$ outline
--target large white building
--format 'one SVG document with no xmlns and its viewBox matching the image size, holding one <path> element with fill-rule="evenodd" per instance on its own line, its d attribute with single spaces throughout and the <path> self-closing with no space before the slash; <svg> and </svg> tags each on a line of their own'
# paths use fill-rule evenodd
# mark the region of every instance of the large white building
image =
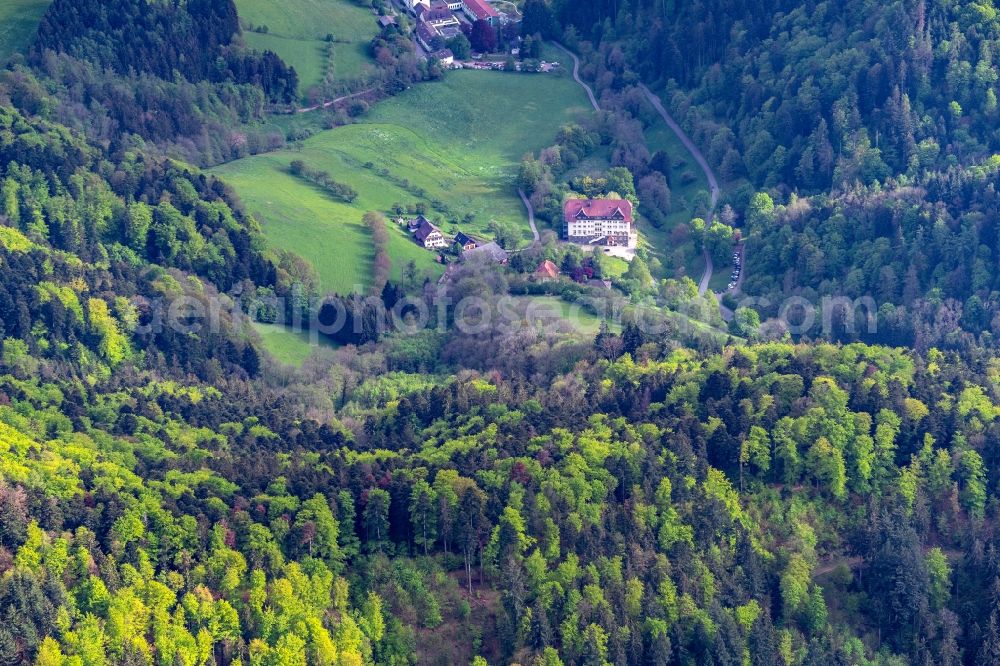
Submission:
<svg viewBox="0 0 1000 666">
<path fill-rule="evenodd" d="M 631 202 L 621 199 L 570 199 L 564 205 L 565 237 L 571 242 L 617 246 L 632 246 L 635 233 Z"/>
<path fill-rule="evenodd" d="M 493 25 L 498 24 L 501 15 L 485 0 L 462 0 L 462 8 L 472 21 L 484 20 Z"/>
</svg>

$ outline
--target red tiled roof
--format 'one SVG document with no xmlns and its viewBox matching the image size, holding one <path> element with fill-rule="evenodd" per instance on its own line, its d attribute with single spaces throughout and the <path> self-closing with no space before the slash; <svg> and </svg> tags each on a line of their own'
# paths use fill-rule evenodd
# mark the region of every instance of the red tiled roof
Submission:
<svg viewBox="0 0 1000 666">
<path fill-rule="evenodd" d="M 559 274 L 559 268 L 550 260 L 546 260 L 536 269 L 535 274 L 541 276 L 551 278 L 556 278 Z"/>
<path fill-rule="evenodd" d="M 564 217 L 566 221 L 588 218 L 601 219 L 613 219 L 617 217 L 625 220 L 631 224 L 633 220 L 632 213 L 632 204 L 628 200 L 614 199 L 570 199 L 564 205 Z"/>
<path fill-rule="evenodd" d="M 419 39 L 428 44 L 432 41 L 435 35 L 435 31 L 427 24 L 421 21 L 417 27 L 417 35 Z"/>
<path fill-rule="evenodd" d="M 446 21 L 452 18 L 452 14 L 446 2 L 442 0 L 432 0 L 428 9 L 426 6 L 421 15 L 422 21 Z"/>
<path fill-rule="evenodd" d="M 477 19 L 482 20 L 499 17 L 499 13 L 491 6 L 483 0 L 463 0 L 466 7 L 475 15 Z"/>
</svg>

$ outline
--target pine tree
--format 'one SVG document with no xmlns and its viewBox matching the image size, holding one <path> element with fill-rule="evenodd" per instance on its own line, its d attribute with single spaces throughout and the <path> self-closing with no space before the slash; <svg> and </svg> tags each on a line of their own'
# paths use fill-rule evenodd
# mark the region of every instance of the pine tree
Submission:
<svg viewBox="0 0 1000 666">
<path fill-rule="evenodd" d="M 339 541 L 341 550 L 345 559 L 349 561 L 358 555 L 360 551 L 360 541 L 357 535 L 355 526 L 356 520 L 356 512 L 353 495 L 347 490 L 341 490 L 337 496 L 337 517 L 339 524 Z"/>
<path fill-rule="evenodd" d="M 425 480 L 421 479 L 414 483 L 410 497 L 410 505 L 409 509 L 411 521 L 414 532 L 414 540 L 418 546 L 422 546 L 425 557 L 437 539 L 437 494 L 434 490 Z"/>
<path fill-rule="evenodd" d="M 389 493 L 379 488 L 373 488 L 368 491 L 367 503 L 364 508 L 363 517 L 367 536 L 366 547 L 369 552 L 377 551 L 381 553 L 388 539 L 389 531 L 389 523 L 388 516 L 390 501 Z"/>
</svg>

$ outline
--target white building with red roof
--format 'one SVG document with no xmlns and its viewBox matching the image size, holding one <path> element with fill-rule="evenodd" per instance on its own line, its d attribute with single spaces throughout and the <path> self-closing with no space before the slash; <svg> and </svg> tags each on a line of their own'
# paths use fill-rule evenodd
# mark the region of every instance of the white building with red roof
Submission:
<svg viewBox="0 0 1000 666">
<path fill-rule="evenodd" d="M 495 24 L 499 22 L 500 14 L 489 4 L 484 0 L 462 0 L 462 7 L 464 11 L 473 21 L 480 20 L 485 20 L 491 24 Z"/>
<path fill-rule="evenodd" d="M 616 246 L 634 247 L 637 238 L 634 225 L 632 204 L 626 199 L 570 199 L 564 203 L 565 236 L 570 242 Z"/>
</svg>

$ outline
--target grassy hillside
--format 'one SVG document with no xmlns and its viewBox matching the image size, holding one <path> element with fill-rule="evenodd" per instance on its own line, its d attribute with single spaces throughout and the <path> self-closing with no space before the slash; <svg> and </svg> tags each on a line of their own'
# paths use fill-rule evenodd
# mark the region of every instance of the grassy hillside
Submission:
<svg viewBox="0 0 1000 666">
<path fill-rule="evenodd" d="M 372 11 L 348 0 L 237 0 L 236 4 L 245 27 L 256 29 L 266 26 L 267 34 L 249 31 L 245 33 L 246 44 L 258 50 L 271 49 L 295 68 L 300 78 L 300 89 L 303 94 L 312 86 L 321 82 L 327 74 L 327 35 L 334 35 L 334 52 L 333 79 L 338 80 L 350 79 L 362 74 L 371 61 L 367 54 L 367 45 L 378 32 L 378 27 Z"/>
<path fill-rule="evenodd" d="M 14 53 L 22 51 L 28 46 L 34 36 L 39 22 L 49 4 L 50 0 L 3 0 L 0 4 L 0 61 L 5 60 Z"/>
<path fill-rule="evenodd" d="M 555 328 L 573 330 L 587 336 L 592 336 L 598 332 L 602 321 L 601 317 L 577 304 L 567 302 L 556 296 L 519 296 L 514 298 L 514 307 L 518 313 L 522 315 L 523 319 L 534 326 L 551 330 Z M 619 323 L 609 320 L 609 329 L 620 332 L 621 328 Z"/>
<path fill-rule="evenodd" d="M 326 55 L 329 44 L 319 40 L 302 40 L 275 34 L 262 34 L 254 32 L 245 32 L 244 38 L 248 46 L 259 51 L 271 50 L 278 54 L 285 62 L 294 67 L 299 77 L 299 89 L 302 93 L 311 86 L 321 83 L 326 75 L 327 59 Z"/>
<path fill-rule="evenodd" d="M 252 326 L 258 335 L 264 348 L 278 361 L 287 365 L 300 366 L 309 356 L 317 345 L 332 348 L 333 344 L 325 337 L 318 337 L 316 344 L 312 340 L 308 331 L 296 331 L 288 326 L 277 324 L 265 324 L 255 321 Z"/>
<path fill-rule="evenodd" d="M 413 128 L 429 141 L 447 146 L 452 159 L 466 169 L 484 177 L 512 179 L 521 158 L 525 152 L 550 145 L 558 128 L 582 113 L 591 113 L 582 90 L 568 77 L 498 73 L 461 70 L 451 73 L 441 85 L 416 86 L 391 102 L 376 106 L 365 120 L 372 122 L 390 123 Z"/>
<path fill-rule="evenodd" d="M 418 86 L 375 107 L 361 123 L 323 132 L 288 150 L 239 160 L 214 170 L 235 186 L 252 211 L 258 215 L 271 242 L 300 254 L 314 264 L 326 289 L 345 292 L 368 281 L 374 256 L 367 230 L 361 224 L 361 215 L 368 210 L 390 211 L 394 204 L 426 203 L 431 209 L 429 216 L 442 224 L 444 230 L 485 235 L 491 219 L 520 225 L 524 239 L 531 238 L 526 215 L 512 184 L 520 157 L 549 143 L 561 124 L 567 123 L 587 108 L 578 86 L 563 78 L 463 71 L 451 73 L 444 82 Z M 358 198 L 350 204 L 337 201 L 287 172 L 289 163 L 297 158 L 358 190 Z M 434 263 L 434 255 L 416 246 L 399 229 L 390 234 L 394 279 L 411 258 L 420 270 L 441 271 Z M 471 213 L 472 222 L 455 224 Z"/>
<path fill-rule="evenodd" d="M 349 0 L 235 0 L 241 18 L 255 26 L 267 26 L 269 33 L 300 39 L 322 39 L 328 34 L 333 34 L 335 38 L 356 41 L 373 37 L 378 30 L 371 10 Z"/>
<path fill-rule="evenodd" d="M 250 208 L 262 221 L 266 235 L 276 246 L 296 252 L 312 263 L 318 271 L 323 289 L 340 293 L 363 290 L 370 280 L 374 256 L 370 235 L 360 219 L 365 211 L 387 209 L 393 202 L 414 199 L 411 195 L 360 166 L 354 154 L 364 154 L 359 146 L 379 127 L 358 125 L 323 134 L 305 142 L 301 151 L 288 150 L 239 161 L 221 167 L 215 171 L 234 185 Z M 302 159 L 312 167 L 330 171 L 337 179 L 350 183 L 360 194 L 352 205 L 335 200 L 321 190 L 291 175 L 287 167 L 293 159 Z M 434 254 L 421 249 L 400 232 L 390 233 L 390 250 L 394 265 L 393 277 L 412 258 L 422 271 L 434 270 Z"/>
<path fill-rule="evenodd" d="M 307 143 L 301 152 L 283 151 L 229 164 L 218 169 L 217 173 L 235 185 L 246 203 L 262 221 L 268 239 L 277 246 L 296 252 L 312 263 L 318 271 L 323 289 L 340 293 L 364 290 L 370 280 L 374 254 L 369 231 L 362 224 L 361 217 L 366 210 L 386 208 L 393 202 L 385 196 L 406 193 L 381 186 L 379 177 L 354 165 L 355 172 L 345 179 L 343 172 L 351 169 L 337 152 L 330 153 L 335 159 L 323 159 L 324 154 L 338 149 L 327 134 Z M 328 169 L 340 179 L 351 183 L 360 193 L 353 205 L 336 201 L 321 190 L 291 175 L 287 167 L 292 159 L 304 159 L 316 168 Z M 390 250 L 394 264 L 394 278 L 408 259 L 414 259 L 421 270 L 434 270 L 434 255 L 419 248 L 401 233 L 390 233 Z M 361 126 L 357 126 L 339 134 L 357 133 Z M 330 167 L 335 161 L 342 165 L 338 170 Z"/>
</svg>

